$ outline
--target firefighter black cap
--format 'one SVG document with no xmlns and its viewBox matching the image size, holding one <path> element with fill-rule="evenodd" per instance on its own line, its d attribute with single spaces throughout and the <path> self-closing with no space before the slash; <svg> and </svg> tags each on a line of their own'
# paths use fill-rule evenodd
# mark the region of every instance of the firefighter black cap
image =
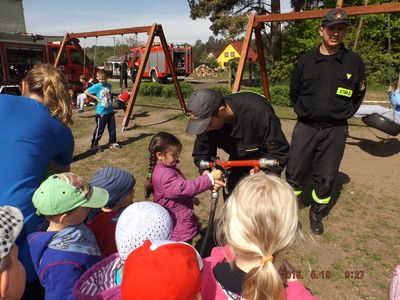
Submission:
<svg viewBox="0 0 400 300">
<path fill-rule="evenodd" d="M 344 24 L 348 25 L 348 17 L 345 9 L 343 8 L 334 8 L 326 13 L 322 20 L 322 26 L 332 26 L 338 24 Z"/>
<path fill-rule="evenodd" d="M 200 134 L 205 132 L 210 122 L 213 115 L 224 102 L 223 97 L 221 92 L 209 89 L 200 89 L 192 93 L 188 101 L 187 107 L 189 114 L 190 119 L 187 126 L 186 131 L 189 134 Z"/>
</svg>

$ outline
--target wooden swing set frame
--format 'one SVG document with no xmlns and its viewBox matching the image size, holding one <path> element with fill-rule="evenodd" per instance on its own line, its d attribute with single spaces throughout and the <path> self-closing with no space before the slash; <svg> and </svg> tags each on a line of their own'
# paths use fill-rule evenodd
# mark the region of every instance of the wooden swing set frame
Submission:
<svg viewBox="0 0 400 300">
<path fill-rule="evenodd" d="M 160 40 L 168 65 L 171 70 L 174 70 L 171 56 L 168 50 L 168 45 L 161 24 L 153 24 L 149 26 L 135 27 L 88 32 L 74 33 L 66 33 L 63 39 L 55 61 L 54 66 L 58 66 L 63 52 L 68 41 L 77 47 L 76 48 L 83 58 L 85 57 L 84 51 L 79 43 L 79 38 L 83 38 L 105 36 L 143 33 L 147 33 L 148 37 L 145 46 L 144 56 L 142 57 L 129 99 L 127 109 L 126 109 L 122 123 L 122 131 L 124 131 L 128 126 L 139 89 L 141 83 L 144 70 L 147 63 L 152 45 L 156 36 L 158 36 Z M 175 72 L 171 72 L 172 79 L 177 93 L 181 108 L 186 115 L 187 111 L 182 91 Z"/>
<path fill-rule="evenodd" d="M 249 48 L 253 32 L 254 30 L 257 52 L 257 57 L 261 73 L 261 77 L 264 94 L 269 100 L 270 98 L 269 83 L 266 68 L 266 63 L 264 55 L 264 50 L 261 37 L 261 31 L 264 27 L 264 22 L 268 22 L 291 21 L 321 18 L 332 8 L 326 9 L 307 11 L 286 13 L 263 15 L 254 15 L 250 16 L 246 29 L 246 34 L 244 40 L 238 67 L 232 91 L 237 93 L 240 89 L 242 80 L 247 56 L 249 52 Z M 346 7 L 346 11 L 348 16 L 361 15 L 400 12 L 400 4 L 396 3 L 388 3 L 384 4 L 371 5 Z M 342 1 L 337 1 L 337 7 L 342 7 Z"/>
</svg>

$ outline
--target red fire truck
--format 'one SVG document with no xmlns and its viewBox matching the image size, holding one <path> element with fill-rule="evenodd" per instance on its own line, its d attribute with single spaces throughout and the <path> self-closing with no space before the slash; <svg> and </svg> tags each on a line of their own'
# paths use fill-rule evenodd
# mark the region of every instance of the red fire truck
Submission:
<svg viewBox="0 0 400 300">
<path fill-rule="evenodd" d="M 168 66 L 162 46 L 158 44 L 154 44 L 151 48 L 148 60 L 143 74 L 143 78 L 151 79 L 154 82 L 167 82 L 167 80 L 171 78 L 171 72 L 172 72 Z M 192 53 L 192 47 L 186 45 L 182 46 L 170 44 L 168 47 L 169 52 L 170 52 L 175 73 L 178 79 L 182 80 L 193 72 L 194 68 L 194 63 Z M 130 50 L 128 66 L 131 72 L 135 72 L 134 69 L 137 68 L 144 54 L 145 47 L 137 47 Z"/>
<path fill-rule="evenodd" d="M 19 94 L 18 85 L 28 71 L 32 68 L 34 64 L 41 63 L 49 63 L 54 64 L 60 46 L 59 42 L 63 37 L 48 37 L 28 35 L 0 34 L 0 93 L 6 93 Z M 84 64 L 82 54 L 72 45 L 66 45 L 66 49 L 63 53 L 60 60 L 59 67 L 64 73 L 68 80 L 69 87 L 76 92 L 82 91 L 82 85 L 79 80 L 80 75 L 84 73 L 91 79 L 92 67 L 92 62 L 87 58 L 84 72 Z"/>
</svg>

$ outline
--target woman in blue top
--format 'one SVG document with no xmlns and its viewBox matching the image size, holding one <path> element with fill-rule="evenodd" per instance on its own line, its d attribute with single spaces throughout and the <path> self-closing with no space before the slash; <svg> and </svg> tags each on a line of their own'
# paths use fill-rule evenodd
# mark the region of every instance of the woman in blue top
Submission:
<svg viewBox="0 0 400 300">
<path fill-rule="evenodd" d="M 0 177 L 0 206 L 11 205 L 19 208 L 24 216 L 24 227 L 17 241 L 19 249 L 19 258 L 22 262 L 26 270 L 28 283 L 25 293 L 31 299 L 39 299 L 32 288 L 37 277 L 32 264 L 26 239 L 29 233 L 34 232 L 36 228 L 43 220 L 36 215 L 32 202 L 32 195 L 49 173 L 57 173 L 69 171 L 73 156 L 74 140 L 69 127 L 72 123 L 72 112 L 70 106 L 70 98 L 67 92 L 67 82 L 64 76 L 53 66 L 49 64 L 40 64 L 34 66 L 27 74 L 21 83 L 22 91 L 22 96 L 8 95 L 4 94 L 0 95 L 0 119 L 2 123 L 0 133 L 0 164 L 1 168 Z"/>
</svg>

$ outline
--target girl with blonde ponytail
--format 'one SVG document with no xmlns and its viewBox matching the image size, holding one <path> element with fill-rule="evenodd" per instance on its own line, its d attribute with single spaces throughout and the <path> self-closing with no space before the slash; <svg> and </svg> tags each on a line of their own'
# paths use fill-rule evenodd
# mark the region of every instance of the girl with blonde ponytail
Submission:
<svg viewBox="0 0 400 300">
<path fill-rule="evenodd" d="M 289 280 L 286 289 L 279 273 L 274 264 L 274 260 L 280 252 L 290 246 L 296 238 L 298 222 L 298 206 L 292 188 L 280 177 L 258 173 L 242 179 L 235 188 L 222 209 L 221 216 L 217 223 L 217 238 L 224 247 L 215 247 L 212 251 L 211 256 L 205 259 L 202 274 L 202 285 L 201 290 L 202 300 L 243 299 L 251 300 L 318 299 L 310 294 L 298 280 L 294 279 Z"/>
<path fill-rule="evenodd" d="M 0 94 L 0 117 L 2 124 L 0 132 L 0 164 L 5 172 L 0 172 L 0 206 L 9 205 L 17 207 L 21 210 L 24 216 L 24 227 L 17 241 L 19 252 L 19 257 L 25 268 L 27 274 L 26 297 L 30 299 L 43 299 L 43 292 L 32 263 L 26 238 L 29 233 L 34 232 L 43 219 L 36 215 L 32 202 L 32 195 L 42 182 L 49 174 L 69 171 L 73 156 L 74 140 L 69 126 L 72 124 L 70 102 L 70 98 L 66 89 L 67 83 L 63 75 L 53 66 L 49 64 L 37 64 L 29 71 L 21 82 L 22 96 Z"/>
</svg>

